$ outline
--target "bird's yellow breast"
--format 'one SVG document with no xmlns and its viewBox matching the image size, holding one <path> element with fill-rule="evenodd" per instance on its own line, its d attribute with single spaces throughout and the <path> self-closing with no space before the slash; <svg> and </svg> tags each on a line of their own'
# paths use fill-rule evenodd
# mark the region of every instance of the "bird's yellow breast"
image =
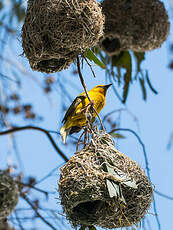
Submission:
<svg viewBox="0 0 173 230">
<path fill-rule="evenodd" d="M 67 122 L 66 127 L 69 128 L 73 126 L 84 126 L 86 123 L 86 119 L 85 115 L 87 106 L 88 106 L 89 102 L 88 98 L 86 97 L 76 108 L 74 112 L 69 120 L 69 122 Z M 96 109 L 97 113 L 101 113 L 100 112 L 103 108 L 105 104 L 105 95 L 100 92 L 96 92 L 90 91 L 88 93 L 90 98 L 94 103 L 94 108 Z M 97 116 L 95 112 L 94 114 L 95 118 Z"/>
</svg>

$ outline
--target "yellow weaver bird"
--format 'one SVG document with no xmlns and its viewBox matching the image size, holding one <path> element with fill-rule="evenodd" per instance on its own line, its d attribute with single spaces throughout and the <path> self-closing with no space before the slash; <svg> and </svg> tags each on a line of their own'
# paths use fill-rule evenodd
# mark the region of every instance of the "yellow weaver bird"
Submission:
<svg viewBox="0 0 173 230">
<path fill-rule="evenodd" d="M 65 115 L 62 122 L 64 123 L 63 127 L 60 129 L 60 133 L 63 141 L 65 144 L 67 135 L 72 133 L 79 132 L 82 128 L 86 126 L 86 115 L 85 115 L 87 107 L 90 103 L 90 102 L 87 97 L 85 92 L 79 94 L 72 103 Z M 93 88 L 89 91 L 88 90 L 88 94 L 91 100 L 94 104 L 94 107 L 99 114 L 101 110 L 102 110 L 105 104 L 105 98 L 107 90 L 112 84 L 108 84 L 110 85 L 98 85 Z M 96 118 L 97 114 L 94 112 L 93 116 Z"/>
</svg>

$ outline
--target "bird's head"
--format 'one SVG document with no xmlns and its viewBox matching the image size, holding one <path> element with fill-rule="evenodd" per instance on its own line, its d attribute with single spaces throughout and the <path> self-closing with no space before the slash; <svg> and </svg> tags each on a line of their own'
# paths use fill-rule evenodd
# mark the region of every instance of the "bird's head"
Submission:
<svg viewBox="0 0 173 230">
<path fill-rule="evenodd" d="M 99 85 L 95 86 L 92 90 L 96 92 L 102 93 L 102 94 L 106 95 L 107 89 L 113 84 L 110 84 L 106 85 Z"/>
</svg>

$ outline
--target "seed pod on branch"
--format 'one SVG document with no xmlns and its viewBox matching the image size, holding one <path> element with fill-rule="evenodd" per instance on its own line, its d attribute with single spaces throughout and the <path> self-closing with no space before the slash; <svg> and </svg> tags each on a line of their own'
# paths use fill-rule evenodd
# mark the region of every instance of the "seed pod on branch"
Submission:
<svg viewBox="0 0 173 230">
<path fill-rule="evenodd" d="M 18 202 L 19 192 L 19 190 L 17 184 L 11 176 L 7 173 L 3 171 L 0 171 L 0 220 L 5 219 L 14 209 Z"/>
<path fill-rule="evenodd" d="M 57 64 L 57 66 L 61 65 L 61 68 L 52 71 L 59 71 L 67 65 L 61 64 L 61 59 L 72 60 L 77 56 L 77 54 L 85 52 L 90 46 L 94 46 L 99 40 L 103 33 L 104 17 L 98 2 L 95 0 L 36 0 L 38 1 L 28 0 L 28 5 L 26 17 L 22 30 L 22 42 L 24 53 L 29 60 L 32 68 L 39 71 L 45 71 L 47 65 L 49 69 L 53 62 L 53 66 Z"/>
<path fill-rule="evenodd" d="M 104 36 L 100 39 L 100 44 L 102 48 L 109 56 L 116 55 L 121 51 L 130 49 L 134 51 L 141 52 L 155 49 L 161 46 L 166 39 L 168 35 L 170 28 L 170 24 L 168 19 L 168 15 L 165 8 L 163 3 L 158 0 L 135 0 L 131 1 L 123 0 L 103 0 L 102 10 L 105 16 L 105 27 Z"/>
<path fill-rule="evenodd" d="M 115 149 L 113 142 L 110 136 L 104 132 L 95 135 L 89 145 L 72 157 L 61 169 L 59 184 L 59 192 L 62 206 L 67 218 L 73 226 L 83 225 L 88 226 L 94 225 L 109 229 L 123 227 L 131 226 L 141 221 L 149 208 L 152 201 L 152 197 L 153 189 L 151 184 L 144 172 L 137 163 Z"/>
</svg>

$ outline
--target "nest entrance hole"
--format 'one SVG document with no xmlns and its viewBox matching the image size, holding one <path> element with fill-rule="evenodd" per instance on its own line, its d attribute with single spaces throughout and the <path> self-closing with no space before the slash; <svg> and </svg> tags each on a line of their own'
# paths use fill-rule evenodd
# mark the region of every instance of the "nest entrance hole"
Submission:
<svg viewBox="0 0 173 230">
<path fill-rule="evenodd" d="M 92 222 L 94 223 L 99 217 L 99 211 L 104 205 L 105 207 L 105 202 L 100 200 L 94 200 L 96 201 L 91 201 L 83 202 L 79 204 L 75 207 L 73 209 L 73 215 L 80 217 L 80 220 L 84 220 L 83 221 L 87 220 L 88 223 L 88 220 L 91 224 Z"/>
<path fill-rule="evenodd" d="M 37 66 L 42 69 L 42 68 L 46 69 L 44 68 L 49 68 L 57 70 L 56 69 L 62 66 L 66 63 L 66 59 L 62 58 L 58 59 L 52 58 L 53 59 L 43 60 L 39 62 L 38 62 Z"/>
<path fill-rule="evenodd" d="M 115 51 L 120 49 L 121 45 L 120 44 L 120 40 L 117 38 L 111 38 L 107 37 L 102 41 L 102 45 L 107 52 L 115 52 Z"/>
</svg>

